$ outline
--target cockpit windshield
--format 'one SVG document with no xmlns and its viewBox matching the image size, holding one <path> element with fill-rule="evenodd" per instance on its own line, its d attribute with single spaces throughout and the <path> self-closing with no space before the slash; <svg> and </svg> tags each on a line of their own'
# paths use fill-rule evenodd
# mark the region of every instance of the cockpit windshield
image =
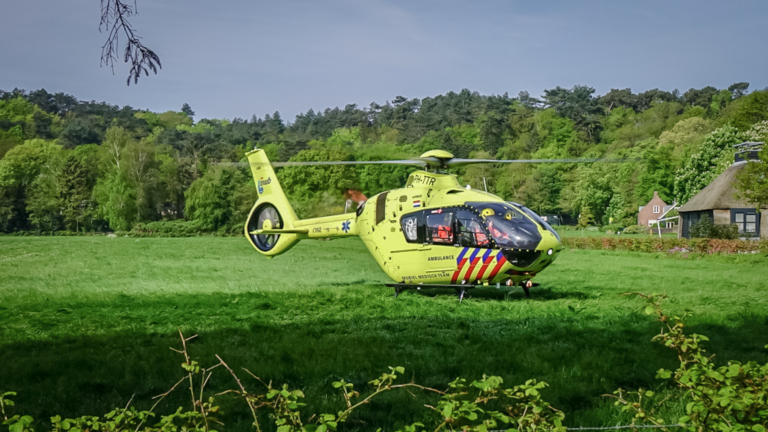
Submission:
<svg viewBox="0 0 768 432">
<path fill-rule="evenodd" d="M 541 240 L 536 224 L 532 221 L 521 211 L 508 204 L 500 203 L 474 203 L 470 202 L 466 204 L 476 208 L 479 212 L 493 240 L 499 247 L 504 248 L 534 250 Z"/>
<path fill-rule="evenodd" d="M 517 203 L 509 202 L 512 206 L 520 209 L 527 214 L 538 223 L 545 229 L 547 230 L 555 236 L 559 242 L 562 240 L 556 230 L 554 230 L 550 224 L 549 224 L 534 212 L 528 208 Z"/>
</svg>

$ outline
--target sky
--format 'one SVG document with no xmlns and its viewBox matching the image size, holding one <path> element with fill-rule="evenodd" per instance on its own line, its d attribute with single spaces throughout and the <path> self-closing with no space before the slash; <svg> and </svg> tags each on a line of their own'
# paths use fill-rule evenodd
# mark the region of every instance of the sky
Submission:
<svg viewBox="0 0 768 432">
<path fill-rule="evenodd" d="M 768 0 L 699 1 L 543 1 L 484 0 L 480 1 L 394 0 L 283 0 L 266 2 L 250 0 L 136 0 L 139 14 L 130 20 L 145 44 L 160 56 L 163 69 L 127 87 L 128 66 L 121 62 L 113 70 L 99 65 L 106 34 L 99 32 L 100 9 L 98 0 L 4 0 L 0 20 L 0 90 L 16 88 L 69 93 L 81 100 L 93 100 L 155 111 L 178 110 L 187 102 L 196 113 L 195 118 L 250 118 L 280 111 L 283 120 L 292 121 L 298 113 L 355 104 L 383 103 L 400 95 L 409 98 L 424 98 L 466 88 L 484 94 L 529 92 L 540 97 L 544 89 L 588 84 L 601 95 L 613 88 L 680 90 L 710 85 L 721 88 L 746 80 L 754 90 L 768 86 Z"/>
</svg>

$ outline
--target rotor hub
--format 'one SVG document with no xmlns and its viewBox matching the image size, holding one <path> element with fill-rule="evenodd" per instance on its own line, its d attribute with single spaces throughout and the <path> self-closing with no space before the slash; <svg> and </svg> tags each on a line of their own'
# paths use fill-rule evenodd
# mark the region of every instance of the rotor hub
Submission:
<svg viewBox="0 0 768 432">
<path fill-rule="evenodd" d="M 449 166 L 449 162 L 454 159 L 454 155 L 447 151 L 443 150 L 435 149 L 437 150 L 431 150 L 422 154 L 419 158 L 420 159 L 425 162 L 428 167 L 434 169 L 447 169 Z"/>
</svg>

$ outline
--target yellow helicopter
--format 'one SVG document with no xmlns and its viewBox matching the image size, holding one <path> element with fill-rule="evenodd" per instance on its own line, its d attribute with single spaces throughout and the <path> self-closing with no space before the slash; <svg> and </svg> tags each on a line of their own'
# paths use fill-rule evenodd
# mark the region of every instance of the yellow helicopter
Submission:
<svg viewBox="0 0 768 432">
<path fill-rule="evenodd" d="M 459 292 L 460 302 L 468 288 L 492 285 L 521 286 L 529 297 L 533 278 L 553 262 L 563 247 L 558 234 L 549 224 L 525 206 L 504 200 L 496 195 L 461 186 L 455 175 L 445 172 L 449 168 L 476 163 L 565 162 L 622 161 L 602 159 L 514 160 L 459 159 L 444 150 L 433 150 L 413 159 L 389 161 L 270 162 L 262 149 L 255 149 L 246 154 L 259 196 L 245 224 L 245 236 L 257 251 L 270 258 L 286 252 L 300 240 L 359 236 L 380 267 L 395 282 L 386 286 L 395 287 L 395 297 L 405 289 L 440 288 L 454 288 Z M 411 173 L 404 188 L 387 191 L 374 196 L 359 205 L 356 212 L 302 220 L 297 218 L 276 177 L 273 166 L 329 165 L 347 165 L 351 164 L 403 164 L 420 166 L 425 169 Z"/>
</svg>

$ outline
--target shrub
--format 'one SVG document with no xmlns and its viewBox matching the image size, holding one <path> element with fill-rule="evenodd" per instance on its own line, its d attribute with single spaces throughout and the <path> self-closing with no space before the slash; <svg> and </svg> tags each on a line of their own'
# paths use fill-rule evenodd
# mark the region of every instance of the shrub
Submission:
<svg viewBox="0 0 768 432">
<path fill-rule="evenodd" d="M 692 225 L 690 229 L 690 234 L 692 238 L 705 238 L 720 239 L 735 240 L 739 238 L 737 225 L 733 224 L 725 225 L 715 225 L 710 219 L 708 215 L 704 214 L 699 221 Z"/>
<path fill-rule="evenodd" d="M 603 237 L 565 237 L 561 239 L 564 245 L 574 249 L 610 250 L 641 252 L 690 252 L 708 254 L 721 253 L 725 254 L 742 253 L 754 253 L 759 252 L 768 253 L 768 240 L 757 241 L 696 238 L 691 239 L 649 236 L 645 237 L 638 237 L 607 236 Z"/>
<path fill-rule="evenodd" d="M 650 228 L 640 225 L 633 225 L 625 228 L 622 232 L 625 234 L 643 234 L 648 233 L 649 229 Z"/>
<path fill-rule="evenodd" d="M 601 227 L 600 231 L 605 232 L 610 231 L 615 233 L 623 229 L 625 225 L 619 224 L 608 224 L 610 225 L 605 225 Z"/>
<path fill-rule="evenodd" d="M 656 294 L 648 295 L 632 293 L 646 300 L 645 314 L 655 315 L 662 324 L 662 332 L 652 339 L 664 346 L 675 350 L 680 363 L 675 371 L 660 369 L 655 377 L 666 380 L 683 391 L 682 397 L 686 403 L 684 415 L 677 419 L 677 423 L 685 426 L 688 431 L 744 431 L 765 432 L 768 425 L 768 364 L 761 365 L 753 361 L 745 363 L 729 361 L 719 366 L 713 361 L 714 355 L 707 355 L 702 343 L 709 340 L 705 335 L 685 334 L 685 320 L 690 314 L 686 312 L 681 317 L 665 315 L 660 305 L 668 296 Z M 613 393 L 624 412 L 634 412 L 636 421 L 648 421 L 657 425 L 662 424 L 662 419 L 652 417 L 655 407 L 649 403 L 647 409 L 643 405 L 643 396 L 652 397 L 654 392 L 640 390 L 632 393 L 635 400 L 625 400 L 622 389 Z"/>
<path fill-rule="evenodd" d="M 195 236 L 209 232 L 200 221 L 193 221 L 178 220 L 174 221 L 160 221 L 137 224 L 131 232 L 132 234 L 164 236 L 171 237 L 190 237 Z"/>
</svg>

